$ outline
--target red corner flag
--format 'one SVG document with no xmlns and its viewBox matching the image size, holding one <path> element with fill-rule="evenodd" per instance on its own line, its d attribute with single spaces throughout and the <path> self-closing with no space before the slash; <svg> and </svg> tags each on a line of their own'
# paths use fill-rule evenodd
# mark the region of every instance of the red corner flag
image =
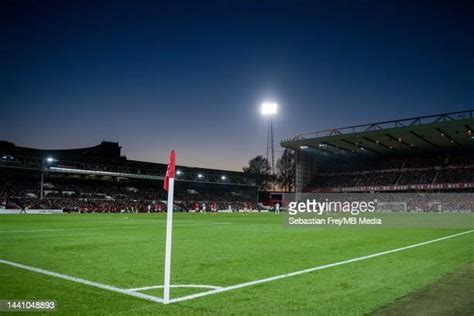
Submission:
<svg viewBox="0 0 474 316">
<path fill-rule="evenodd" d="M 170 301 L 170 286 L 171 264 L 171 255 L 172 233 L 173 202 L 175 170 L 175 159 L 176 157 L 173 149 L 170 154 L 170 158 L 165 177 L 164 182 L 164 189 L 168 191 L 167 210 L 166 238 L 165 255 L 164 283 L 163 290 L 163 302 L 168 305 Z"/>
<path fill-rule="evenodd" d="M 175 163 L 176 157 L 175 152 L 173 149 L 170 154 L 169 164 L 168 165 L 165 177 L 164 184 L 164 188 L 167 192 L 168 190 L 169 182 L 169 178 L 175 178 Z"/>
</svg>

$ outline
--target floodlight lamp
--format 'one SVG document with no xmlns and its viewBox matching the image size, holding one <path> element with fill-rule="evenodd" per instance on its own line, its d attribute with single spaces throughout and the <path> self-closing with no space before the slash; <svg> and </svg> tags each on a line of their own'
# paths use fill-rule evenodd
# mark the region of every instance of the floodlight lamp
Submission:
<svg viewBox="0 0 474 316">
<path fill-rule="evenodd" d="M 261 106 L 261 111 L 262 115 L 267 116 L 269 116 L 277 114 L 277 107 L 278 107 L 277 103 L 273 102 L 263 102 Z"/>
<path fill-rule="evenodd" d="M 226 180 L 226 176 L 222 175 L 224 176 L 221 176 L 221 180 Z"/>
<path fill-rule="evenodd" d="M 51 163 L 55 161 L 55 159 L 51 157 L 47 157 L 46 160 L 48 163 Z"/>
</svg>

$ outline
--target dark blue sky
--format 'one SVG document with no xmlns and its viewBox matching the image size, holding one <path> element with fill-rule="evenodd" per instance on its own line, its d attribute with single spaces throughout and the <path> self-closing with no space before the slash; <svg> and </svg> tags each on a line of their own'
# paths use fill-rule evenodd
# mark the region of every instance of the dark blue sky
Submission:
<svg viewBox="0 0 474 316">
<path fill-rule="evenodd" d="M 142 2 L 138 1 L 24 1 L 2 0 L 0 4 L 0 102 L 2 117 L 0 121 L 0 139 L 12 141 L 19 145 L 43 148 L 70 148 L 94 145 L 103 140 L 120 141 L 128 158 L 164 162 L 170 149 L 176 149 L 179 164 L 239 170 L 253 156 L 265 153 L 266 124 L 259 114 L 259 102 L 269 99 L 276 100 L 281 106 L 275 125 L 277 140 L 302 132 L 370 122 L 474 108 L 474 12 L 471 1 L 313 1 L 309 2 L 245 1 Z"/>
</svg>

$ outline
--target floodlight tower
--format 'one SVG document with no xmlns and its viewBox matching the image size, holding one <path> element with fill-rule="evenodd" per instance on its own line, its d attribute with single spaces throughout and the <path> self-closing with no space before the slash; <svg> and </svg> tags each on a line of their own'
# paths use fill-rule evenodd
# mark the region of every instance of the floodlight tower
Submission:
<svg viewBox="0 0 474 316">
<path fill-rule="evenodd" d="M 266 157 L 268 161 L 271 154 L 271 164 L 272 176 L 276 175 L 275 174 L 274 151 L 274 144 L 273 121 L 273 116 L 277 114 L 277 110 L 278 106 L 276 102 L 264 102 L 261 106 L 261 112 L 263 116 L 267 117 L 268 122 L 267 145 L 267 155 Z"/>
<path fill-rule="evenodd" d="M 40 200 L 42 200 L 44 196 L 44 176 L 48 169 L 51 164 L 57 160 L 52 157 L 48 157 L 42 160 L 41 176 L 40 187 Z"/>
</svg>

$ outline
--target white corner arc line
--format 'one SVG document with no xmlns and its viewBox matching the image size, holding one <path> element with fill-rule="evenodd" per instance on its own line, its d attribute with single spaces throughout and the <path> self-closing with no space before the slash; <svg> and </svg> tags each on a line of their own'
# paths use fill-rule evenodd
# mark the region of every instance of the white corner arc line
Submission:
<svg viewBox="0 0 474 316">
<path fill-rule="evenodd" d="M 219 289 L 223 287 L 208 285 L 186 284 L 177 284 L 175 285 L 170 285 L 171 288 L 195 288 L 214 289 Z M 148 286 L 136 288 L 126 289 L 129 291 L 142 291 L 154 289 L 159 289 L 165 287 L 162 285 L 156 285 L 152 286 Z"/>
<path fill-rule="evenodd" d="M 364 260 L 410 249 L 456 237 L 474 232 L 473 230 L 463 232 L 415 244 L 386 251 L 364 256 L 342 261 L 293 272 L 248 282 L 238 284 L 209 291 L 189 295 L 173 299 L 170 299 L 170 303 L 174 303 L 181 302 L 201 297 L 220 293 L 233 290 L 268 282 L 286 278 L 325 269 L 350 263 Z"/>
<path fill-rule="evenodd" d="M 141 293 L 119 288 L 112 286 L 91 281 L 71 276 L 50 271 L 21 264 L 5 260 L 0 259 L 0 263 L 22 269 L 34 272 L 41 274 L 47 275 L 66 280 L 86 285 L 119 293 L 143 299 L 154 302 L 163 303 L 163 301 L 161 298 Z"/>
</svg>

